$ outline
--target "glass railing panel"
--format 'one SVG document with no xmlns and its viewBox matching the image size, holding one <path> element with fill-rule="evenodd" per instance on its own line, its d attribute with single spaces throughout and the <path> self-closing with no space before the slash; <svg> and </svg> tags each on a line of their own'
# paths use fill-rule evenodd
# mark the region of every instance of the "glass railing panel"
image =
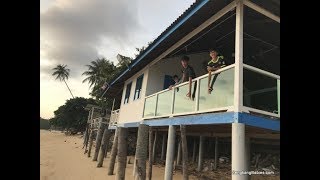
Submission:
<svg viewBox="0 0 320 180">
<path fill-rule="evenodd" d="M 213 74 L 210 83 L 210 87 L 211 85 L 213 90 L 209 94 L 208 90 L 208 77 L 204 78 L 200 80 L 200 84 L 199 105 L 199 111 L 201 111 L 216 108 L 231 106 L 233 105 L 234 97 L 234 68 L 232 68 L 225 71 L 221 72 L 217 74 Z"/>
<path fill-rule="evenodd" d="M 196 102 L 188 97 L 186 96 L 189 91 L 189 83 L 186 84 L 179 87 L 175 88 L 175 92 L 174 109 L 174 114 L 181 113 L 191 112 L 195 111 L 195 106 Z M 194 82 L 192 82 L 191 92 L 191 96 L 193 93 L 197 93 L 193 90 L 195 89 L 194 87 L 196 83 Z"/>
<path fill-rule="evenodd" d="M 172 101 L 173 91 L 173 90 L 169 91 L 166 91 L 162 93 L 158 94 L 158 98 L 156 116 L 161 116 L 171 114 Z"/>
<path fill-rule="evenodd" d="M 280 104 L 280 94 L 278 90 L 279 89 L 280 91 L 280 80 L 277 79 L 258 72 L 253 71 L 245 68 L 243 71 L 243 104 L 244 106 L 256 109 L 273 113 L 278 114 L 279 108 L 278 109 L 278 104 Z"/>
<path fill-rule="evenodd" d="M 154 96 L 152 96 L 145 99 L 144 112 L 144 116 L 142 117 L 153 117 L 155 116 L 156 100 L 156 95 Z"/>
</svg>

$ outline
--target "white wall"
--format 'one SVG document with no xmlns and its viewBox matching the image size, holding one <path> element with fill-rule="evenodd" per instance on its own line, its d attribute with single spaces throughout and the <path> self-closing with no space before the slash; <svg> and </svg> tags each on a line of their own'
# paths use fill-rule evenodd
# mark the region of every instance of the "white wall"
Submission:
<svg viewBox="0 0 320 180">
<path fill-rule="evenodd" d="M 181 57 L 176 57 L 174 58 L 170 58 L 164 59 L 160 61 L 151 67 L 149 71 L 148 85 L 147 87 L 146 96 L 150 95 L 159 91 L 163 90 L 164 81 L 164 77 L 165 75 L 169 75 L 173 76 L 175 74 L 179 76 L 180 79 L 182 76 L 181 70 L 182 70 L 181 62 L 180 61 Z M 204 53 L 191 54 L 187 56 L 191 59 L 190 60 L 189 63 L 191 67 L 193 67 L 197 77 L 202 75 L 206 73 L 206 72 L 203 68 L 203 64 L 202 66 L 203 61 L 209 62 L 210 58 L 209 53 Z"/>
<path fill-rule="evenodd" d="M 143 111 L 144 101 L 147 83 L 148 75 L 148 70 L 149 69 L 145 68 L 144 69 L 140 71 L 130 78 L 131 79 L 126 80 L 124 85 L 121 102 L 120 109 L 120 113 L 118 122 L 119 124 L 132 122 L 136 122 L 141 121 Z M 136 81 L 138 77 L 143 74 L 144 74 L 141 91 L 140 94 L 140 98 L 133 101 L 136 84 Z M 129 82 L 132 82 L 130 94 L 129 101 L 128 103 L 124 104 L 124 101 L 127 84 L 131 83 Z"/>
</svg>

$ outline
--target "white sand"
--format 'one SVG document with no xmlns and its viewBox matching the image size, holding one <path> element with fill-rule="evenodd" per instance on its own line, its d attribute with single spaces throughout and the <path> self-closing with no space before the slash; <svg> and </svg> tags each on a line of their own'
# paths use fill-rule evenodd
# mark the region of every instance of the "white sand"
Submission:
<svg viewBox="0 0 320 180">
<path fill-rule="evenodd" d="M 107 176 L 107 169 L 109 158 L 109 152 L 107 157 L 104 161 L 103 167 L 99 168 L 96 168 L 97 162 L 92 161 L 92 157 L 89 159 L 82 148 L 83 139 L 78 136 L 66 136 L 62 133 L 57 131 L 49 132 L 51 131 L 40 130 L 40 180 L 111 180 L 115 179 L 115 175 L 111 176 Z M 164 168 L 162 167 L 153 166 L 153 180 L 164 180 Z M 127 164 L 126 173 L 126 179 L 133 179 L 132 173 L 133 171 L 133 164 Z M 182 174 L 179 172 L 175 172 L 174 179 L 182 179 Z M 116 171 L 116 164 L 115 166 L 115 173 Z M 189 179 L 195 179 L 194 177 Z"/>
</svg>

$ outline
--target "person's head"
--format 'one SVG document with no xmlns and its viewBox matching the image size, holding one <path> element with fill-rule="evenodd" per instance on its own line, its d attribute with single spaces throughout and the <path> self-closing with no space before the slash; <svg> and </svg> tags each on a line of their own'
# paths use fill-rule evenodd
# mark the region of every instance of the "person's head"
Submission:
<svg viewBox="0 0 320 180">
<path fill-rule="evenodd" d="M 218 53 L 215 49 L 211 49 L 209 50 L 210 56 L 213 60 L 214 59 L 217 57 Z"/>
<path fill-rule="evenodd" d="M 184 68 L 186 68 L 188 66 L 189 58 L 188 56 L 183 56 L 181 59 L 181 63 Z"/>
<path fill-rule="evenodd" d="M 178 76 L 176 75 L 175 75 L 172 77 L 175 82 L 178 82 L 179 80 Z"/>
</svg>

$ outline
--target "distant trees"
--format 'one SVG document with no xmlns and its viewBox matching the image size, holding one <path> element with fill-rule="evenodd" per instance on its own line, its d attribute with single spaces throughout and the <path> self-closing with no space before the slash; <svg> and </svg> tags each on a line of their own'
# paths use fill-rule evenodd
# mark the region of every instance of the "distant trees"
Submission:
<svg viewBox="0 0 320 180">
<path fill-rule="evenodd" d="M 91 104 L 95 105 L 97 104 L 95 100 L 90 98 L 91 99 L 87 99 L 82 97 L 75 97 L 77 98 L 67 100 L 65 104 L 61 106 L 55 111 L 54 112 L 54 117 L 49 120 L 50 125 L 56 127 L 63 128 L 61 129 L 65 129 L 68 131 L 66 132 L 71 131 L 74 133 L 81 132 L 85 130 L 88 116 L 88 112 L 84 108 L 87 104 Z"/>
<path fill-rule="evenodd" d="M 50 125 L 48 120 L 46 119 L 44 119 L 40 117 L 40 129 L 50 129 Z"/>
</svg>

